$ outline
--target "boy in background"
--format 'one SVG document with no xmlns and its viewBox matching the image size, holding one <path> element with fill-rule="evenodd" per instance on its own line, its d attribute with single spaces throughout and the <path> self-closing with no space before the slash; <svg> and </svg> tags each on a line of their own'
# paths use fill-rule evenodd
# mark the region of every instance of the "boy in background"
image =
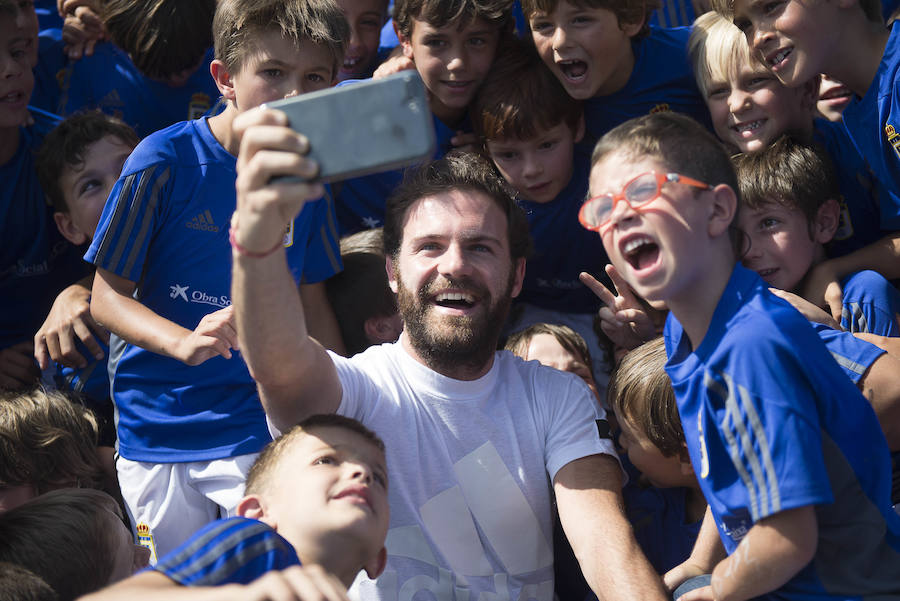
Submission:
<svg viewBox="0 0 900 601">
<path fill-rule="evenodd" d="M 459 135 L 470 130 L 467 115 L 470 104 L 484 81 L 497 55 L 512 29 L 511 0 L 398 0 L 394 5 L 393 17 L 403 55 L 410 60 L 423 81 L 429 96 L 429 106 L 434 119 L 436 142 L 436 159 L 472 136 Z M 336 186 L 337 214 L 342 235 L 383 225 L 386 199 L 401 182 L 403 170 L 394 170 L 343 181 Z"/>
<path fill-rule="evenodd" d="M 582 224 L 599 232 L 613 264 L 632 289 L 648 301 L 665 301 L 670 311 L 664 335 L 669 359 L 666 368 L 672 383 L 692 463 L 728 557 L 712 551 L 676 568 L 682 577 L 712 572 L 711 588 L 692 593 L 698 598 L 751 599 L 777 591 L 781 598 L 798 598 L 811 589 L 840 599 L 895 593 L 900 575 L 900 519 L 890 504 L 890 460 L 884 436 L 869 404 L 840 369 L 806 320 L 787 303 L 773 296 L 758 275 L 736 264 L 732 228 L 737 209 L 737 184 L 727 154 L 709 132 L 686 117 L 666 112 L 629 121 L 606 135 L 595 148 L 590 184 L 593 198 L 583 205 Z M 708 552 L 712 547 L 706 542 L 697 547 Z"/>
<path fill-rule="evenodd" d="M 855 149 L 842 125 L 815 118 L 814 108 L 818 87 L 818 76 L 799 88 L 789 88 L 780 83 L 751 52 L 742 34 L 725 18 L 713 11 L 698 18 L 690 37 L 689 50 L 699 88 L 705 96 L 716 134 L 732 151 L 746 153 L 759 151 L 787 133 L 809 141 L 815 140 L 826 148 L 836 166 L 840 192 L 836 199 L 840 206 L 840 222 L 828 250 L 830 256 L 844 255 L 874 242 L 882 236 L 879 214 L 879 199 L 890 194 L 874 177 L 864 160 Z"/>
<path fill-rule="evenodd" d="M 585 101 L 586 145 L 590 149 L 598 138 L 617 125 L 633 117 L 661 111 L 674 111 L 688 114 L 702 123 L 709 123 L 708 113 L 694 82 L 686 53 L 689 27 L 663 29 L 648 25 L 649 16 L 658 5 L 657 1 L 635 2 L 624 0 L 590 0 L 583 2 L 564 0 L 523 0 L 522 7 L 530 26 L 534 43 L 542 59 L 573 98 Z"/>
<path fill-rule="evenodd" d="M 49 202 L 54 208 L 53 218 L 60 233 L 75 246 L 85 248 L 92 239 L 108 195 L 119 176 L 125 161 L 139 141 L 133 129 L 120 120 L 96 110 L 71 116 L 63 121 L 47 135 L 38 154 L 36 165 L 39 180 Z M 49 357 L 58 357 L 56 381 L 58 387 L 75 391 L 83 395 L 93 407 L 111 421 L 112 411 L 106 362 L 108 335 L 89 315 L 90 288 L 93 278 L 92 273 L 84 281 L 71 286 L 58 296 L 55 304 L 64 303 L 76 313 L 82 304 L 87 311 L 61 328 L 51 331 L 43 326 L 35 337 L 35 356 L 42 369 L 49 367 Z M 115 434 L 107 442 L 112 445 Z"/>
<path fill-rule="evenodd" d="M 889 233 L 883 238 L 850 254 L 818 264 L 808 280 L 804 296 L 817 304 L 827 305 L 835 320 L 839 320 L 842 308 L 840 279 L 853 272 L 871 269 L 891 280 L 900 277 L 900 138 L 897 132 L 900 121 L 900 96 L 897 92 L 900 30 L 896 23 L 889 29 L 884 26 L 881 3 L 876 0 L 862 0 L 840 3 L 812 3 L 789 0 L 770 6 L 739 0 L 717 0 L 712 3 L 715 10 L 732 21 L 746 37 L 752 51 L 783 84 L 790 87 L 801 86 L 820 73 L 843 82 L 856 96 L 843 111 L 843 121 L 857 149 L 890 194 L 880 199 L 881 229 Z"/>
<path fill-rule="evenodd" d="M 318 415 L 308 418 L 268 445 L 249 471 L 245 495 L 238 507 L 238 517 L 216 521 L 194 534 L 188 541 L 158 562 L 156 566 L 84 600 L 95 601 L 119 599 L 137 594 L 141 599 L 281 599 L 314 592 L 302 576 L 317 565 L 337 580 L 335 584 L 311 577 L 312 586 L 320 582 L 334 587 L 331 591 L 346 589 L 363 568 L 372 579 L 383 571 L 387 555 L 384 546 L 389 521 L 388 480 L 383 441 L 359 422 L 339 415 Z M 302 562 L 304 572 L 297 571 Z"/>
<path fill-rule="evenodd" d="M 800 294 L 803 281 L 811 269 L 826 258 L 826 248 L 837 230 L 840 210 L 836 199 L 839 195 L 833 167 L 824 149 L 802 144 L 786 136 L 757 153 L 736 155 L 733 159 L 738 182 L 741 201 L 736 225 L 746 236 L 746 247 L 741 259 L 744 266 L 757 272 L 770 286 Z M 868 270 L 847 275 L 840 283 L 843 290 L 841 326 L 846 331 L 868 333 L 884 336 L 900 336 L 900 294 L 881 274 Z"/>
<path fill-rule="evenodd" d="M 513 331 L 540 322 L 566 324 L 588 341 L 591 354 L 599 359 L 602 355 L 593 330 L 593 318 L 600 306 L 597 298 L 579 282 L 579 273 L 586 272 L 602 275 L 607 259 L 600 240 L 579 226 L 577 215 L 587 191 L 589 157 L 575 148 L 584 135 L 584 121 L 581 102 L 570 97 L 534 51 L 523 42 L 514 41 L 506 45 L 474 101 L 471 113 L 475 132 L 481 138 L 484 151 L 490 158 L 500 174 L 515 192 L 517 201 L 527 216 L 534 247 L 509 329 Z M 596 371 L 608 371 L 599 360 L 592 368 Z"/>
<path fill-rule="evenodd" d="M 256 454 L 270 438 L 253 379 L 237 350 L 230 296 L 231 262 L 228 225 L 235 207 L 236 155 L 240 142 L 231 130 L 235 116 L 264 102 L 326 88 L 333 83 L 349 34 L 346 20 L 332 0 L 226 0 L 218 3 L 215 20 L 216 54 L 211 70 L 228 104 L 224 111 L 213 117 L 178 123 L 143 140 L 130 156 L 106 203 L 100 224 L 86 258 L 97 266 L 90 309 L 95 319 L 112 333 L 110 344 L 111 389 L 118 416 L 118 475 L 131 521 L 156 557 L 176 547 L 189 533 L 222 515 L 234 514 L 247 472 Z M 323 343 L 341 345 L 321 281 L 340 270 L 331 206 L 328 198 L 309 204 L 297 218 L 284 223 L 284 235 L 277 245 L 286 247 L 289 267 L 312 311 L 307 317 Z M 259 256 L 235 244 L 238 253 Z"/>
<path fill-rule="evenodd" d="M 338 73 L 338 81 L 371 77 L 373 72 L 380 62 L 379 46 L 381 29 L 388 20 L 388 8 L 389 0 L 337 0 L 338 4 L 347 19 L 351 31 L 349 44 L 341 67 Z"/>
</svg>

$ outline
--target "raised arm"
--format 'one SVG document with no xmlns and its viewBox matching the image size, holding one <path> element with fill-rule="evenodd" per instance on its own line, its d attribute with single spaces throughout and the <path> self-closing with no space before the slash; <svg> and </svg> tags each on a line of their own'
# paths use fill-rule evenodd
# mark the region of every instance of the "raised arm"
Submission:
<svg viewBox="0 0 900 601">
<path fill-rule="evenodd" d="M 570 462 L 558 471 L 554 484 L 561 523 L 588 583 L 601 601 L 647 601 L 668 599 L 663 583 L 641 551 L 625 514 L 621 491 L 622 481 L 621 468 L 613 457 L 606 455 L 593 455 Z"/>
<path fill-rule="evenodd" d="M 233 261 L 232 296 L 240 347 L 251 373 L 257 382 L 261 400 L 272 422 L 280 429 L 285 429 L 311 414 L 334 412 L 341 401 L 341 387 L 334 365 L 322 346 L 308 335 L 300 294 L 288 269 L 284 248 L 279 244 L 286 226 L 302 209 L 305 203 L 321 197 L 325 191 L 320 183 L 309 183 L 308 178 L 315 176 L 317 165 L 304 157 L 309 148 L 306 139 L 291 130 L 283 113 L 262 109 L 255 109 L 236 117 L 235 133 L 241 140 L 237 164 L 237 209 L 232 221 Z M 291 175 L 308 179 L 299 181 L 281 180 L 271 181 L 274 176 Z"/>
</svg>

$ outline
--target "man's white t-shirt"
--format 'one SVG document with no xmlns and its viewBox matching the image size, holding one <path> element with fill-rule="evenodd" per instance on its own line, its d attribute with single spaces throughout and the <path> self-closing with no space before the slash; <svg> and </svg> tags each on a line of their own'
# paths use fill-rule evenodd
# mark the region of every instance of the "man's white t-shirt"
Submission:
<svg viewBox="0 0 900 601">
<path fill-rule="evenodd" d="M 497 352 L 491 371 L 476 381 L 460 381 L 440 375 L 412 358 L 399 343 L 375 346 L 349 359 L 331 353 L 344 391 L 338 413 L 358 419 L 384 439 L 387 451 L 391 521 L 386 543 L 388 558 L 386 571 L 375 581 L 361 576 L 354 585 L 352 595 L 366 601 L 487 601 L 524 600 L 553 601 L 553 569 L 551 483 L 559 469 L 575 459 L 600 453 L 616 454 L 612 442 L 599 437 L 596 420 L 606 417 L 583 381 L 577 376 L 523 360 L 506 351 Z"/>
</svg>

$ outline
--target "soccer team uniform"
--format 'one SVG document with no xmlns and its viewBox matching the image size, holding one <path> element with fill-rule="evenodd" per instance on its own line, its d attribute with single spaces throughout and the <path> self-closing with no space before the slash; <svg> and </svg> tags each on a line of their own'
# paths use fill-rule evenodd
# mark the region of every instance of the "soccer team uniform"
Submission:
<svg viewBox="0 0 900 601">
<path fill-rule="evenodd" d="M 95 237 L 86 258 L 97 266 L 136 283 L 135 298 L 152 311 L 192 331 L 205 315 L 230 306 L 231 252 L 228 235 L 230 219 L 236 205 L 236 159 L 215 140 L 205 118 L 176 124 L 143 140 L 127 160 L 105 206 Z M 253 380 L 238 350 L 230 360 L 217 355 L 195 367 L 143 349 L 111 334 L 109 368 L 112 395 L 117 408 L 118 454 L 127 461 L 154 464 L 205 462 L 257 453 L 270 438 Z M 341 269 L 332 204 L 328 197 L 309 203 L 286 228 L 284 244 L 294 280 L 303 283 L 320 282 Z M 123 482 L 123 494 L 130 509 L 128 486 Z M 182 530 L 183 535 L 195 530 L 198 524 Z"/>
<path fill-rule="evenodd" d="M 900 27 L 895 23 L 892 27 L 891 32 L 875 77 L 865 95 L 861 99 L 854 97 L 843 113 L 843 120 L 856 147 L 872 169 L 875 175 L 891 193 L 887 198 L 880 199 L 882 229 L 891 231 L 900 230 Z"/>
<path fill-rule="evenodd" d="M 884 236 L 881 226 L 880 203 L 890 192 L 875 178 L 865 160 L 860 155 L 842 124 L 820 119 L 816 119 L 814 127 L 814 140 L 823 146 L 831 158 L 837 178 L 841 196 L 838 200 L 841 211 L 838 227 L 833 238 L 825 247 L 829 257 L 840 257 L 874 242 Z"/>
<path fill-rule="evenodd" d="M 553 596 L 552 500 L 550 486 L 559 469 L 575 459 L 599 453 L 616 455 L 610 440 L 600 438 L 595 420 L 606 418 L 581 378 L 531 362 L 526 362 L 506 351 L 496 352 L 490 371 L 477 380 L 463 381 L 446 377 L 421 364 L 403 349 L 403 337 L 398 343 L 375 346 L 349 359 L 331 354 L 344 392 L 337 413 L 358 419 L 384 439 L 388 472 L 404 475 L 393 479 L 389 492 L 391 519 L 386 545 L 388 556 L 386 571 L 376 580 L 359 577 L 355 586 L 361 599 L 395 601 L 426 595 L 437 599 L 520 598 L 551 601 Z"/>
<path fill-rule="evenodd" d="M 209 69 L 213 56 L 212 49 L 208 50 L 199 66 L 184 85 L 176 87 L 151 79 L 139 71 L 126 53 L 111 43 L 101 43 L 96 46 L 93 55 L 71 63 L 61 76 L 61 86 L 58 113 L 68 115 L 85 108 L 97 108 L 108 114 L 118 117 L 133 127 L 141 138 L 178 122 L 199 118 L 209 111 L 220 96 Z"/>
<path fill-rule="evenodd" d="M 843 292 L 841 326 L 849 332 L 869 333 L 884 336 L 900 336 L 900 293 L 885 278 L 875 271 L 865 270 L 849 275 L 841 281 L 841 287 Z"/>
<path fill-rule="evenodd" d="M 203 527 L 176 549 L 162 557 L 152 569 L 160 572 L 179 584 L 186 586 L 216 586 L 228 584 L 248 584 L 272 570 L 280 570 L 301 564 L 293 547 L 270 526 L 258 520 L 238 517 L 214 521 Z"/>
<path fill-rule="evenodd" d="M 88 267 L 81 259 L 79 249 L 67 241 L 59 232 L 54 221 L 52 208 L 47 204 L 36 174 L 34 155 L 42 141 L 44 132 L 35 127 L 20 127 L 17 151 L 11 159 L 0 167 L 0 229 L 3 241 L 0 247 L 0 348 L 5 348 L 17 343 L 31 339 L 44 321 L 56 296 L 62 289 L 88 274 Z"/>
<path fill-rule="evenodd" d="M 891 468 L 887 445 L 871 406 L 841 371 L 807 322 L 793 307 L 771 294 L 759 276 L 737 264 L 718 303 L 702 343 L 694 350 L 675 315 L 668 316 L 664 337 L 669 358 L 666 368 L 674 389 L 690 455 L 699 482 L 715 518 L 726 551 L 731 555 L 752 526 L 765 517 L 793 508 L 815 506 L 819 537 L 815 558 L 794 577 L 765 599 L 858 599 L 900 593 L 900 518 L 890 505 Z"/>
<path fill-rule="evenodd" d="M 635 61 L 631 74 L 625 86 L 612 94 L 604 96 L 595 96 L 585 101 L 584 105 L 586 128 L 585 138 L 581 143 L 585 148 L 592 149 L 597 140 L 608 131 L 630 119 L 651 113 L 665 111 L 679 112 L 692 117 L 711 130 L 711 121 L 705 101 L 698 89 L 687 54 L 687 45 L 691 27 L 661 28 L 650 26 L 650 35 L 632 43 Z"/>
</svg>

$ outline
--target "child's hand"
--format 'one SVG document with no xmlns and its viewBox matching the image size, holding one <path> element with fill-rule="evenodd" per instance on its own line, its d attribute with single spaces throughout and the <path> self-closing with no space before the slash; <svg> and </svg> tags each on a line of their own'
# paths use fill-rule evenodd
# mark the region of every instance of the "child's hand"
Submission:
<svg viewBox="0 0 900 601">
<path fill-rule="evenodd" d="M 478 137 L 475 133 L 469 132 L 457 131 L 455 135 L 449 140 L 454 149 L 466 152 L 472 152 L 476 151 L 479 141 Z"/>
<path fill-rule="evenodd" d="M 36 383 L 40 377 L 40 371 L 33 358 L 34 350 L 32 341 L 28 340 L 0 350 L 0 389 L 8 389 L 15 390 L 28 387 Z"/>
<path fill-rule="evenodd" d="M 51 360 L 68 367 L 79 368 L 87 367 L 89 361 L 76 348 L 76 337 L 86 346 L 96 359 L 102 359 L 104 354 L 97 338 L 108 344 L 109 333 L 95 322 L 90 313 L 90 290 L 83 285 L 75 284 L 63 290 L 55 300 L 46 319 L 34 337 L 34 357 L 42 369 L 49 367 Z"/>
<path fill-rule="evenodd" d="M 824 308 L 830 312 L 834 320 L 839 323 L 841 319 L 842 309 L 842 290 L 839 282 L 841 277 L 833 268 L 831 261 L 826 260 L 812 268 L 805 278 L 802 288 L 802 296 L 814 304 Z"/>
<path fill-rule="evenodd" d="M 308 140 L 288 127 L 288 121 L 285 113 L 260 107 L 240 114 L 234 121 L 234 134 L 241 140 L 237 161 L 237 208 L 232 223 L 235 242 L 249 253 L 263 253 L 273 248 L 284 235 L 286 226 L 300 212 L 307 201 L 320 198 L 325 194 L 321 183 L 308 180 L 316 177 L 319 168 L 317 163 L 305 156 L 309 150 Z M 303 181 L 272 180 L 278 176 L 296 176 Z"/>
<path fill-rule="evenodd" d="M 415 63 L 409 58 L 404 55 L 400 46 L 397 46 L 391 53 L 375 70 L 372 77 L 374 79 L 378 79 L 406 70 L 410 70 L 415 68 Z"/>
<path fill-rule="evenodd" d="M 346 590 L 340 581 L 317 565 L 295 566 L 282 570 L 271 571 L 249 584 L 240 592 L 239 597 L 242 601 L 348 601 Z"/>
<path fill-rule="evenodd" d="M 663 582 L 669 592 L 673 592 L 683 583 L 692 578 L 708 573 L 703 567 L 693 563 L 689 559 L 667 571 L 663 576 Z"/>
<path fill-rule="evenodd" d="M 92 56 L 96 43 L 106 37 L 106 33 L 103 22 L 99 15 L 99 10 L 94 0 L 58 0 L 58 9 L 60 14 L 64 19 L 62 30 L 62 36 L 67 56 L 72 60 L 79 60 L 83 55 Z"/>
<path fill-rule="evenodd" d="M 233 306 L 229 306 L 204 316 L 194 330 L 187 336 L 181 339 L 173 351 L 173 356 L 190 366 L 198 365 L 215 356 L 222 356 L 227 359 L 232 357 L 231 349 L 238 349 L 238 340 L 234 322 Z"/>
<path fill-rule="evenodd" d="M 614 343 L 623 348 L 631 350 L 658 336 L 656 325 L 644 306 L 640 303 L 626 282 L 619 275 L 615 267 L 610 264 L 605 269 L 611 279 L 616 292 L 614 293 L 588 273 L 580 273 L 580 280 L 594 292 L 606 306 L 601 308 L 599 312 L 602 330 Z"/>
</svg>

